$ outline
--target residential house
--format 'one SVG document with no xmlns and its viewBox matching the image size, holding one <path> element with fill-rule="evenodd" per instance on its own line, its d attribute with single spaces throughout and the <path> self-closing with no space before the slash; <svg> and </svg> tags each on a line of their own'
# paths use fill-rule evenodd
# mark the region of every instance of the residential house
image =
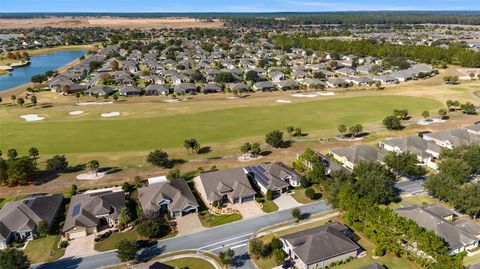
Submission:
<svg viewBox="0 0 480 269">
<path fill-rule="evenodd" d="M 248 178 L 243 168 L 236 168 L 220 171 L 213 171 L 200 174 L 195 181 L 197 189 L 208 204 L 212 204 L 215 201 L 221 204 L 229 202 L 234 204 L 247 202 L 250 201 L 254 201 L 256 192 L 252 187 Z"/>
<path fill-rule="evenodd" d="M 168 94 L 170 90 L 170 88 L 168 84 L 151 84 L 144 88 L 145 94 L 147 96 L 155 96 Z"/>
<path fill-rule="evenodd" d="M 306 87 L 310 89 L 314 88 L 317 89 L 317 88 L 322 89 L 326 87 L 326 83 L 323 81 L 319 79 L 302 79 L 304 80 L 299 80 L 299 82 L 301 85 L 305 85 Z"/>
<path fill-rule="evenodd" d="M 124 86 L 119 89 L 119 95 L 126 96 L 137 96 L 141 94 L 141 90 L 137 87 L 133 86 Z"/>
<path fill-rule="evenodd" d="M 373 84 L 373 80 L 371 78 L 367 77 L 348 77 L 347 79 L 346 77 L 346 82 L 349 83 L 353 83 L 354 85 L 365 86 L 369 86 Z"/>
<path fill-rule="evenodd" d="M 333 158 L 342 163 L 347 168 L 352 170 L 357 163 L 362 160 L 383 162 L 386 152 L 378 149 L 369 145 L 364 144 L 360 144 L 355 146 L 343 148 L 334 149 L 329 151 Z"/>
<path fill-rule="evenodd" d="M 444 217 L 446 209 L 438 210 L 442 206 L 436 205 L 433 211 L 430 205 L 423 206 L 421 205 L 415 204 L 395 209 L 396 213 L 401 216 L 414 221 L 421 227 L 434 232 L 447 243 L 450 255 L 454 255 L 464 251 L 474 249 L 478 247 L 479 238 L 477 237 L 479 229 L 479 227 L 474 227 L 475 234 L 471 234 L 470 229 L 460 223 L 456 225 Z"/>
<path fill-rule="evenodd" d="M 356 74 L 355 70 L 354 70 L 350 68 L 341 68 L 336 70 L 335 69 L 335 73 L 345 76 L 352 76 Z"/>
<path fill-rule="evenodd" d="M 85 95 L 94 96 L 98 95 L 99 96 L 110 96 L 108 95 L 112 94 L 113 90 L 111 87 L 107 86 L 95 86 L 91 88 L 86 90 L 84 93 Z"/>
<path fill-rule="evenodd" d="M 393 77 L 389 75 L 381 75 L 379 76 L 374 76 L 372 79 L 375 81 L 379 81 L 383 84 L 391 84 L 396 83 L 397 80 Z"/>
<path fill-rule="evenodd" d="M 96 234 L 98 230 L 104 227 L 113 227 L 117 225 L 121 211 L 125 206 L 125 195 L 123 191 L 114 189 L 104 189 L 102 190 L 88 191 L 84 193 L 78 194 L 72 197 L 65 221 L 62 231 L 66 238 L 70 240 L 92 234 Z"/>
<path fill-rule="evenodd" d="M 259 81 L 261 82 L 257 82 L 252 86 L 253 90 L 258 91 L 270 91 L 275 90 L 275 87 L 272 82 L 268 81 Z"/>
<path fill-rule="evenodd" d="M 435 142 L 437 145 L 451 149 L 454 147 L 476 143 L 480 142 L 480 135 L 470 132 L 466 129 L 462 128 L 458 128 L 456 129 L 452 129 L 438 132 L 430 133 L 423 134 L 423 139 Z"/>
<path fill-rule="evenodd" d="M 203 86 L 202 91 L 204 93 L 216 93 L 221 92 L 223 91 L 222 86 L 216 83 L 212 82 L 210 82 Z"/>
<path fill-rule="evenodd" d="M 468 127 L 463 127 L 463 129 L 464 129 L 468 132 L 476 135 L 480 135 L 480 124 L 473 124 L 475 125 L 466 126 Z"/>
<path fill-rule="evenodd" d="M 280 81 L 284 79 L 285 75 L 283 72 L 277 71 L 273 71 L 268 74 L 268 76 L 272 81 L 276 82 Z"/>
<path fill-rule="evenodd" d="M 48 228 L 51 228 L 62 205 L 63 199 L 63 194 L 54 194 L 52 195 L 44 195 L 28 197 L 21 200 L 6 203 L 0 210 L 0 250 L 5 249 L 10 242 L 15 239 L 26 240 L 32 240 L 38 225 L 42 220 L 46 223 Z"/>
<path fill-rule="evenodd" d="M 229 91 L 244 92 L 248 91 L 248 86 L 246 84 L 238 82 L 239 83 L 231 83 L 227 84 L 226 88 L 231 90 Z"/>
<path fill-rule="evenodd" d="M 353 240 L 353 233 L 344 225 L 338 222 L 334 222 L 283 236 L 280 239 L 283 245 L 283 249 L 295 262 L 295 268 L 310 269 L 324 268 L 328 267 L 333 263 L 344 261 L 352 258 L 356 258 L 362 251 L 361 247 Z"/>
<path fill-rule="evenodd" d="M 198 90 L 196 85 L 192 83 L 183 83 L 175 85 L 174 86 L 174 93 L 177 94 L 184 94 L 186 93 L 193 94 L 197 93 L 197 89 Z"/>
<path fill-rule="evenodd" d="M 299 85 L 295 80 L 284 80 L 282 81 L 274 82 L 274 85 L 280 90 L 289 90 L 298 89 Z"/>
<path fill-rule="evenodd" d="M 395 138 L 387 139 L 379 143 L 379 147 L 384 149 L 388 151 L 393 151 L 397 153 L 408 152 L 415 154 L 420 162 L 433 169 L 437 169 L 437 165 L 435 160 L 438 159 L 441 151 L 441 147 L 433 142 L 423 139 L 418 136 L 408 136 L 410 137 Z"/>
<path fill-rule="evenodd" d="M 268 189 L 272 190 L 274 194 L 280 194 L 288 191 L 290 186 L 295 187 L 300 187 L 301 176 L 292 169 L 282 163 L 278 162 L 272 163 L 265 163 L 243 167 L 245 171 L 252 180 L 260 189 L 264 193 L 266 193 Z"/>
<path fill-rule="evenodd" d="M 187 183 L 184 179 L 172 179 L 172 180 L 151 184 L 147 187 L 138 188 L 138 198 L 142 206 L 142 209 L 146 217 L 155 217 L 161 214 L 168 213 L 173 217 L 183 216 L 190 213 L 197 213 L 199 205 Z"/>
<path fill-rule="evenodd" d="M 326 83 L 328 87 L 334 88 L 345 87 L 348 85 L 348 84 L 345 79 L 339 78 L 330 78 L 332 79 L 328 79 Z"/>
</svg>

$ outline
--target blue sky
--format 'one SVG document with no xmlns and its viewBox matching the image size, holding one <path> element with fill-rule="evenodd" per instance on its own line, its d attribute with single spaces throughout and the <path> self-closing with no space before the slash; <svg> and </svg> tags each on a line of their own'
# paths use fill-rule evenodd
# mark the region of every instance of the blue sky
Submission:
<svg viewBox="0 0 480 269">
<path fill-rule="evenodd" d="M 480 0 L 155 0 L 35 0 L 0 0 L 0 12 L 264 12 L 287 11 L 297 12 L 306 11 L 338 11 L 373 10 L 480 10 Z"/>
</svg>

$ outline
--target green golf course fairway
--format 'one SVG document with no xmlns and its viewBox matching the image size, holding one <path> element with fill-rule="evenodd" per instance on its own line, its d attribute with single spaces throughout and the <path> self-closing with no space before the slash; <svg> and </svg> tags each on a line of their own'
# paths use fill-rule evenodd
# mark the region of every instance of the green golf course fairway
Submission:
<svg viewBox="0 0 480 269">
<path fill-rule="evenodd" d="M 25 154 L 30 147 L 36 147 L 44 154 L 111 152 L 143 150 L 150 150 L 158 148 L 183 148 L 183 141 L 188 138 L 195 138 L 203 145 L 210 143 L 221 142 L 226 143 L 233 140 L 248 137 L 263 135 L 269 131 L 278 129 L 283 131 L 289 125 L 302 128 L 304 132 L 319 130 L 334 129 L 342 123 L 348 126 L 359 123 L 379 122 L 395 109 L 408 109 L 410 114 L 417 114 L 425 110 L 431 111 L 442 107 L 441 103 L 437 101 L 423 98 L 402 96 L 366 96 L 364 97 L 335 98 L 288 104 L 270 104 L 263 106 L 241 107 L 170 116 L 164 116 L 160 110 L 155 117 L 123 118 L 102 119 L 74 120 L 69 121 L 65 118 L 53 118 L 38 122 L 25 122 L 17 120 L 6 120 L 1 123 L 1 130 L 0 149 L 4 152 L 10 148 L 16 148 L 20 154 Z"/>
</svg>

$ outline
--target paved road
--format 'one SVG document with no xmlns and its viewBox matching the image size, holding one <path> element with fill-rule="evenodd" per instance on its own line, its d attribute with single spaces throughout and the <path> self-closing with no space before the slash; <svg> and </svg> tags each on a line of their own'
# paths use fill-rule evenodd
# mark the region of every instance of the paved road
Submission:
<svg viewBox="0 0 480 269">
<path fill-rule="evenodd" d="M 265 227 L 292 220 L 291 214 L 291 210 L 284 210 L 259 217 L 233 223 L 193 234 L 182 236 L 160 241 L 158 246 L 145 250 L 139 255 L 143 258 L 156 256 L 166 252 L 188 249 L 198 249 L 217 253 L 223 249 L 231 248 L 235 250 L 236 254 L 234 267 L 239 268 L 254 268 L 246 252 L 246 244 L 255 232 Z M 94 269 L 114 265 L 120 262 L 116 257 L 116 253 L 112 251 L 84 257 L 74 257 L 61 259 L 50 263 L 31 266 L 37 269 Z M 305 215 L 313 215 L 323 213 L 332 209 L 325 201 L 320 201 L 315 203 L 301 206 L 300 209 Z"/>
<path fill-rule="evenodd" d="M 292 220 L 290 209 L 269 214 L 259 217 L 237 222 L 206 230 L 198 233 L 182 236 L 160 241 L 158 245 L 152 248 L 144 250 L 140 255 L 141 258 L 146 258 L 164 254 L 162 253 L 188 249 L 197 249 L 217 253 L 228 248 L 235 250 L 236 254 L 234 268 L 244 269 L 255 268 L 247 254 L 246 244 L 251 237 L 260 229 L 280 223 Z M 116 253 L 112 251 L 84 257 L 74 257 L 66 258 L 52 262 L 33 266 L 32 267 L 38 269 L 94 269 L 114 265 L 120 262 L 116 257 Z M 396 187 L 404 194 L 420 194 L 424 192 L 423 184 L 423 180 L 397 182 Z M 313 215 L 323 213 L 332 209 L 324 200 L 299 207 L 303 213 L 307 215 Z"/>
</svg>

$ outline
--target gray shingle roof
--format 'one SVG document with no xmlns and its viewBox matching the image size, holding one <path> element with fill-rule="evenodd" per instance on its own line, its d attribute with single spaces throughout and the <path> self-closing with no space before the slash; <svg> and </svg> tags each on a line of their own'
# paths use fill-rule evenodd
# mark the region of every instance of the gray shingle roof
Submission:
<svg viewBox="0 0 480 269">
<path fill-rule="evenodd" d="M 84 227 L 96 227 L 98 224 L 98 220 L 95 216 L 102 215 L 107 215 L 113 219 L 117 219 L 123 207 L 125 207 L 125 195 L 123 191 L 103 191 L 105 192 L 85 193 L 76 195 L 72 197 L 69 208 L 67 212 L 65 223 L 62 231 L 65 232 L 77 226 Z M 79 212 L 74 212 L 76 210 Z"/>
<path fill-rule="evenodd" d="M 357 146 L 342 148 L 331 150 L 331 152 L 339 156 L 343 156 L 351 163 L 355 164 L 361 160 L 377 161 L 382 161 L 385 155 L 385 152 L 379 150 L 369 145 L 363 144 Z"/>
<path fill-rule="evenodd" d="M 358 245 L 348 237 L 345 234 L 347 227 L 338 222 L 328 224 L 280 237 L 284 240 L 288 241 L 293 247 L 293 250 L 298 257 L 307 265 L 331 258 L 360 249 Z"/>
<path fill-rule="evenodd" d="M 227 193 L 231 198 L 235 198 L 251 196 L 256 194 L 255 190 L 251 186 L 249 181 L 242 167 L 232 169 L 202 173 L 200 176 L 201 181 L 206 194 L 209 201 L 213 201 L 217 200 L 222 197 L 223 194 Z"/>
<path fill-rule="evenodd" d="M 184 209 L 189 206 L 198 207 L 199 205 L 187 183 L 182 179 L 173 179 L 169 181 L 153 184 L 147 187 L 140 188 L 138 191 L 139 195 L 139 199 L 142 205 L 144 212 L 157 211 L 161 208 L 157 205 L 163 200 L 166 199 L 170 201 L 168 207 L 170 211 L 180 211 Z"/>
</svg>

